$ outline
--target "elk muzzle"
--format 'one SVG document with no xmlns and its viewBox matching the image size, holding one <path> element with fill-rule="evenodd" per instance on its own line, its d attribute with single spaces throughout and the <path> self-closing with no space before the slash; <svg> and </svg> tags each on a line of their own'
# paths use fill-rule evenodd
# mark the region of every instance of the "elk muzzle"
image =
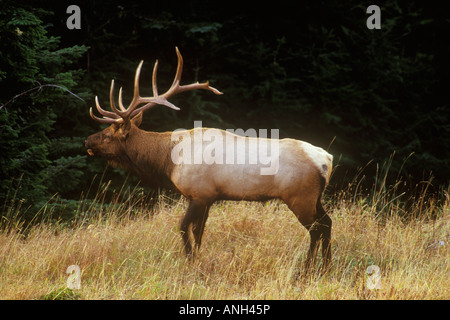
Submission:
<svg viewBox="0 0 450 320">
<path fill-rule="evenodd" d="M 97 141 L 99 138 L 98 134 L 96 134 L 89 136 L 85 141 L 85 146 L 87 150 L 87 152 L 90 156 L 94 156 L 94 154 L 95 154 L 93 150 L 96 143 L 98 143 L 98 141 Z"/>
</svg>

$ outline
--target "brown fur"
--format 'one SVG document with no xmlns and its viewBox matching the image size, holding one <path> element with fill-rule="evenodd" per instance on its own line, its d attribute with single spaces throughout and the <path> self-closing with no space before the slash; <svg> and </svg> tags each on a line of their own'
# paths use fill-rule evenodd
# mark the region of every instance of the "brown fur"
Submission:
<svg viewBox="0 0 450 320">
<path fill-rule="evenodd" d="M 160 133 L 143 131 L 138 128 L 133 122 L 124 138 L 120 127 L 116 125 L 112 125 L 101 132 L 89 136 L 85 143 L 87 148 L 95 155 L 105 158 L 109 164 L 115 167 L 118 166 L 136 175 L 146 185 L 150 187 L 163 187 L 177 190 L 173 185 L 169 177 L 173 168 L 173 163 L 170 158 L 170 153 L 173 143 L 170 139 L 170 133 Z"/>
</svg>

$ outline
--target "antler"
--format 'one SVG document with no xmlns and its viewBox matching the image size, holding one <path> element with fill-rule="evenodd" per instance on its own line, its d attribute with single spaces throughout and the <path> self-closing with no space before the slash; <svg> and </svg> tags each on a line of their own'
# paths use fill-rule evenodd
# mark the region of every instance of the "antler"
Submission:
<svg viewBox="0 0 450 320">
<path fill-rule="evenodd" d="M 124 107 L 122 99 L 122 88 L 120 88 L 118 101 L 119 105 L 119 109 L 117 109 L 113 99 L 114 85 L 114 79 L 111 83 L 110 94 L 110 101 L 112 112 L 101 109 L 97 96 L 95 97 L 95 101 L 98 112 L 104 117 L 100 118 L 93 114 L 92 108 L 90 108 L 90 115 L 95 120 L 104 123 L 122 123 L 132 118 L 141 112 L 151 108 L 156 105 L 163 105 L 176 110 L 180 110 L 179 108 L 167 100 L 167 99 L 176 94 L 181 92 L 199 89 L 209 90 L 216 94 L 223 94 L 220 91 L 210 86 L 208 81 L 204 83 L 200 83 L 198 82 L 187 85 L 180 85 L 180 81 L 183 65 L 183 59 L 177 47 L 175 47 L 178 59 L 178 64 L 176 74 L 172 84 L 168 91 L 161 95 L 158 95 L 156 80 L 158 61 L 155 62 L 152 78 L 153 97 L 141 97 L 139 93 L 139 80 L 141 69 L 143 64 L 143 60 L 141 61 L 136 70 L 134 85 L 134 91 L 133 98 L 128 108 Z M 146 103 L 143 107 L 136 108 L 143 103 Z"/>
</svg>

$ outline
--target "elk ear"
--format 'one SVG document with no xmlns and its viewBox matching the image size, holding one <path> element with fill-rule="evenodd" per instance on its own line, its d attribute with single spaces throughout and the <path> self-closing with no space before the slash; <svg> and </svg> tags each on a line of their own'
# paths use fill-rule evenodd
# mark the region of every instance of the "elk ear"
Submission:
<svg viewBox="0 0 450 320">
<path fill-rule="evenodd" d="M 131 122 L 138 127 L 141 125 L 143 116 L 143 112 L 140 112 L 140 113 L 136 115 L 136 116 L 131 119 Z"/>
<path fill-rule="evenodd" d="M 116 130 L 116 134 L 118 135 L 121 140 L 125 140 L 127 137 L 129 133 L 131 127 L 131 123 L 130 121 L 126 121 L 122 123 L 121 123 Z"/>
</svg>

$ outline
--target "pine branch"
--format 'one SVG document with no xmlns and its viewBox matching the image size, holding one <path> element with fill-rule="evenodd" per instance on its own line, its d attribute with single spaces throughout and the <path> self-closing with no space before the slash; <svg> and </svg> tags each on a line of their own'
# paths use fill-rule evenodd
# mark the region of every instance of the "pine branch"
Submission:
<svg viewBox="0 0 450 320">
<path fill-rule="evenodd" d="M 40 85 L 25 91 L 12 97 L 10 100 L 0 106 L 0 110 L 1 110 L 8 105 L 8 104 L 13 102 L 18 98 L 24 95 L 30 94 L 37 91 L 37 92 L 41 92 L 43 87 L 54 87 L 59 88 L 70 93 L 72 95 L 78 99 L 82 101 L 86 101 L 80 97 L 69 90 L 68 89 L 58 85 L 50 84 L 43 84 L 45 85 Z"/>
</svg>

